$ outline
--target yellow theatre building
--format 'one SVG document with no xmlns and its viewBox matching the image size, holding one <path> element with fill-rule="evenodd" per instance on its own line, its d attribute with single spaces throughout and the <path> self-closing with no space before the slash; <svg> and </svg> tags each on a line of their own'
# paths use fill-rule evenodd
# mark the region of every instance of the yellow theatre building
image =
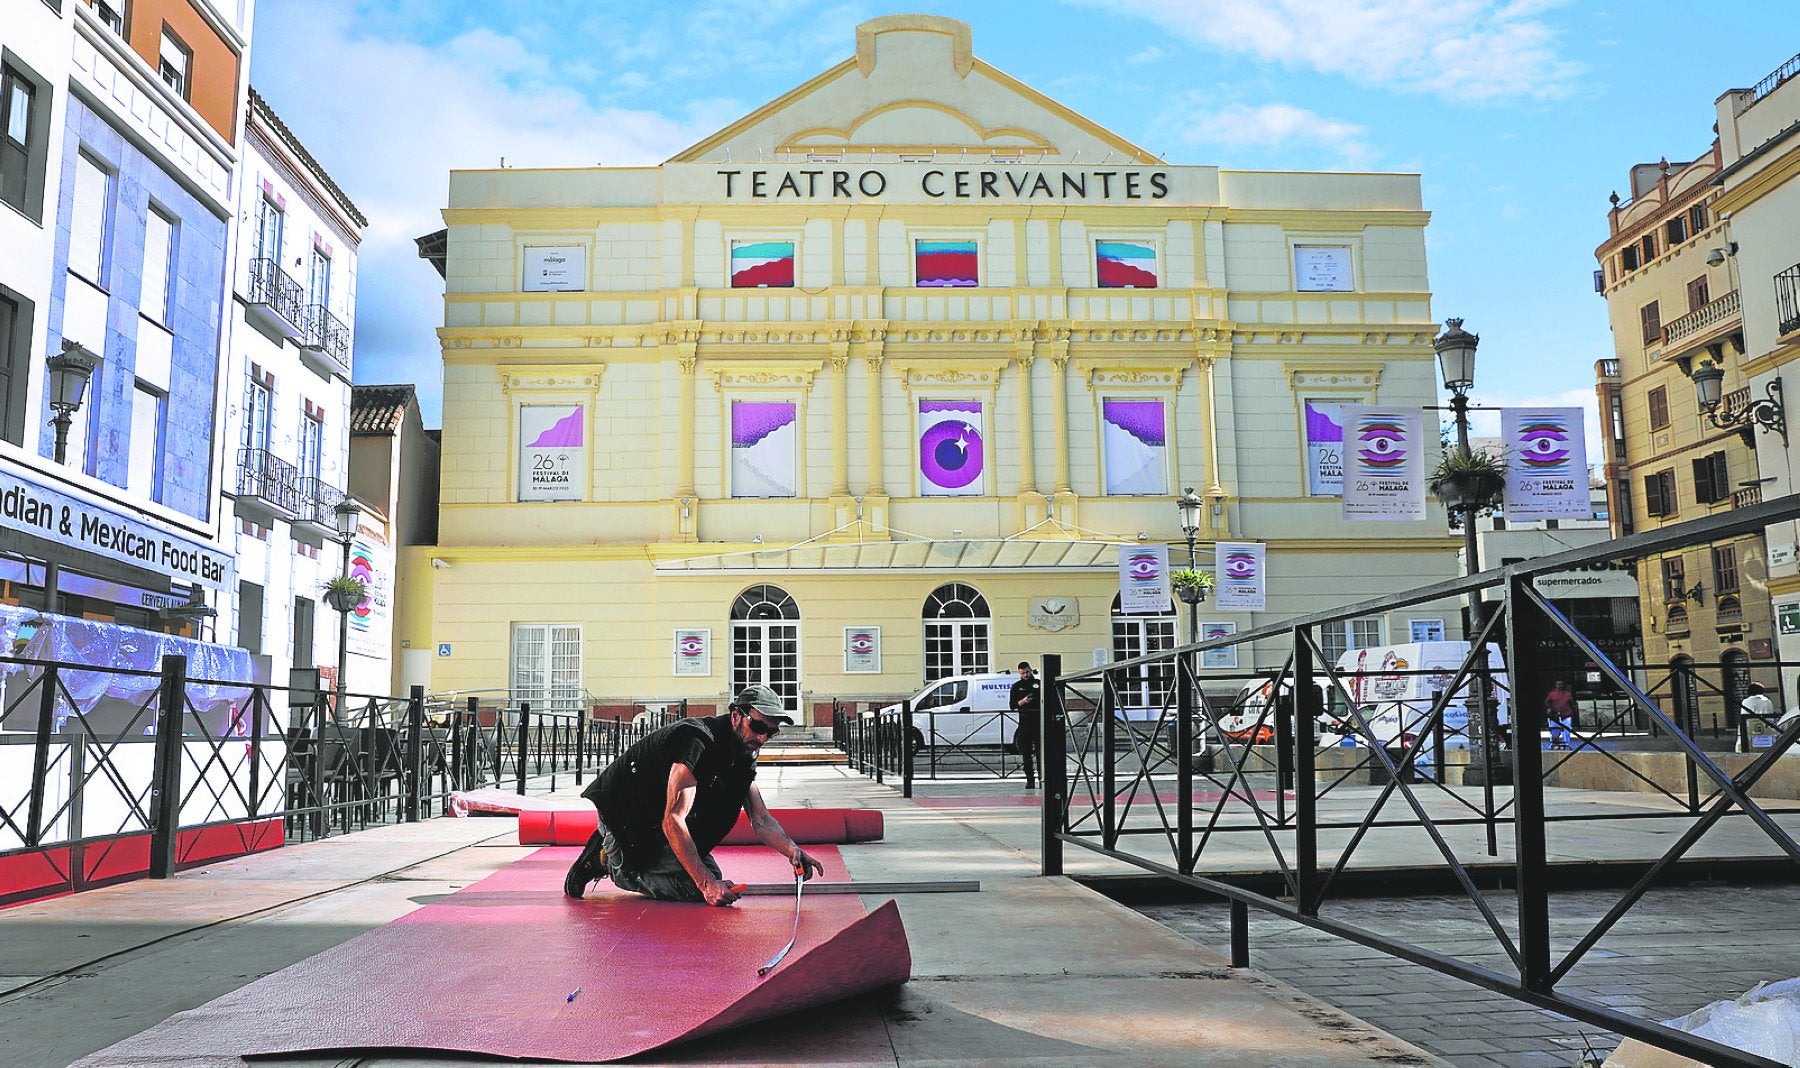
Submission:
<svg viewBox="0 0 1800 1068">
<path fill-rule="evenodd" d="M 1416 175 L 1242 172 L 1167 163 L 974 57 L 969 27 L 947 18 L 897 14 L 860 25 L 852 57 L 659 166 L 453 172 L 442 238 L 421 243 L 446 276 L 439 544 L 411 551 L 398 623 L 413 677 L 436 692 L 508 690 L 538 707 L 622 709 L 688 698 L 693 715 L 715 711 L 736 687 L 766 681 L 814 724 L 827 722 L 831 700 L 893 699 L 942 676 L 1002 669 L 1055 652 L 1076 669 L 1185 641 L 1186 618 L 1118 612 L 1120 546 L 1167 545 L 1172 567 L 1188 559 L 1176 499 L 1190 485 L 1202 496 L 1201 567 L 1219 539 L 1266 543 L 1267 612 L 1198 612 L 1207 631 L 1259 625 L 1452 577 L 1458 562 L 1439 505 L 1416 521 L 1348 522 L 1317 458 L 1336 444 L 1308 418 L 1338 403 L 1436 404 L 1420 183 Z M 1353 619 L 1321 636 L 1328 651 L 1458 633 L 1454 604 Z M 1240 655 L 1238 669 L 1281 665 L 1275 646 Z"/>
</svg>

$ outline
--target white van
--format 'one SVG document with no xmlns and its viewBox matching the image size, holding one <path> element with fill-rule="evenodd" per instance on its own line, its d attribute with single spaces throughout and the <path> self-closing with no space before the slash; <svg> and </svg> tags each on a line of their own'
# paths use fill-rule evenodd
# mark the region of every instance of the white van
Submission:
<svg viewBox="0 0 1800 1068">
<path fill-rule="evenodd" d="M 1314 675 L 1322 711 L 1315 734 L 1319 746 L 1367 743 L 1349 722 L 1351 702 L 1361 711 L 1384 748 L 1410 741 L 1428 720 L 1433 693 L 1443 691 L 1470 651 L 1467 641 L 1441 641 L 1366 648 L 1342 653 L 1334 669 L 1349 691 L 1348 697 L 1324 675 Z M 1272 743 L 1276 719 L 1272 711 L 1265 715 L 1273 680 L 1255 678 L 1242 687 L 1235 712 L 1220 718 L 1220 729 L 1229 742 Z M 1462 749 L 1469 747 L 1468 723 L 1473 686 L 1467 680 L 1444 710 L 1445 748 Z M 1503 665 L 1497 645 L 1487 646 L 1488 662 L 1499 703 L 1498 724 L 1509 722 L 1509 704 Z M 1285 695 L 1291 691 L 1291 680 L 1283 680 L 1280 690 Z"/>
<path fill-rule="evenodd" d="M 998 746 L 1011 743 L 1018 724 L 1018 715 L 1009 708 L 1011 687 L 1020 677 L 1009 672 L 948 677 L 929 684 L 911 698 L 914 726 L 933 744 L 939 746 Z M 883 712 L 898 712 L 901 707 L 897 704 L 884 707 Z"/>
</svg>

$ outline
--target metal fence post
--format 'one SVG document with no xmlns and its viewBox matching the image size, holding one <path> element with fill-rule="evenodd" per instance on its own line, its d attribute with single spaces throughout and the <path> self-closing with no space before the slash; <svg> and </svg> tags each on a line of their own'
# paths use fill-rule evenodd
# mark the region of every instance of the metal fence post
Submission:
<svg viewBox="0 0 1800 1068">
<path fill-rule="evenodd" d="M 1297 898 L 1296 906 L 1303 915 L 1316 915 L 1318 907 L 1318 864 L 1316 782 L 1311 727 L 1299 731 L 1299 742 L 1295 747 L 1294 787 L 1295 797 L 1295 855 Z M 1296 726 L 1302 721 L 1315 723 L 1320 712 L 1318 690 L 1314 683 L 1312 647 L 1308 628 L 1296 627 L 1293 632 L 1293 690 Z"/>
<path fill-rule="evenodd" d="M 462 710 L 454 710 L 449 713 L 450 741 L 449 756 L 450 760 L 449 785 L 450 790 L 459 790 L 464 788 L 463 780 L 466 773 L 463 763 L 463 743 L 464 723 Z"/>
<path fill-rule="evenodd" d="M 150 803 L 151 833 L 150 877 L 160 879 L 172 876 L 176 863 L 176 847 L 180 805 L 182 734 L 187 657 L 179 655 L 165 655 L 162 659 Z"/>
<path fill-rule="evenodd" d="M 576 720 L 575 731 L 575 751 L 574 776 L 576 784 L 580 785 L 583 781 L 583 769 L 587 732 L 586 728 L 589 715 L 588 710 L 583 709 Z"/>
<path fill-rule="evenodd" d="M 914 782 L 914 763 L 916 749 L 913 741 L 916 729 L 913 719 L 911 699 L 907 698 L 901 702 L 901 744 L 903 748 L 903 798 L 913 798 Z"/>
<path fill-rule="evenodd" d="M 327 706 L 327 696 L 323 690 L 316 690 L 314 694 L 314 717 L 311 766 L 310 770 L 311 790 L 310 799 L 314 808 L 312 820 L 312 833 L 315 840 L 325 835 L 329 820 L 324 793 L 326 744 L 326 731 L 329 718 Z"/>
<path fill-rule="evenodd" d="M 1115 748 L 1117 740 L 1116 701 L 1113 672 L 1103 673 L 1099 714 L 1101 730 L 1100 754 L 1102 777 L 1103 804 L 1101 810 L 1102 821 L 1101 828 L 1104 848 L 1111 850 L 1117 847 L 1117 777 Z"/>
<path fill-rule="evenodd" d="M 46 668 L 39 681 L 41 689 L 38 720 L 34 745 L 29 814 L 26 832 L 26 847 L 36 848 L 42 843 L 44 808 L 47 795 L 48 757 L 53 724 L 56 695 L 59 684 L 59 668 L 52 664 Z M 72 783 L 81 781 L 73 778 Z"/>
<path fill-rule="evenodd" d="M 516 792 L 520 795 L 526 794 L 527 763 L 529 756 L 529 738 L 531 719 L 531 707 L 529 702 L 521 702 L 517 727 L 518 731 L 515 764 Z"/>
<path fill-rule="evenodd" d="M 422 786 L 421 780 L 423 771 L 422 752 L 424 689 L 423 685 L 413 685 L 409 691 L 406 754 L 406 760 L 403 773 L 406 784 L 405 797 L 405 818 L 407 822 L 418 822 L 420 818 L 420 797 Z"/>
<path fill-rule="evenodd" d="M 876 709 L 874 713 L 871 742 L 875 783 L 880 784 L 884 783 L 884 769 L 883 762 L 884 754 L 882 740 L 882 726 L 880 709 Z"/>
<path fill-rule="evenodd" d="M 267 689 L 260 686 L 252 688 L 250 700 L 250 750 L 249 789 L 247 815 L 251 818 L 256 818 L 260 812 L 261 788 L 263 724 L 267 708 Z"/>
<path fill-rule="evenodd" d="M 1040 750 L 1043 762 L 1043 787 L 1041 817 L 1041 875 L 1054 876 L 1063 874 L 1063 844 L 1060 837 L 1065 813 L 1068 788 L 1066 758 L 1066 717 L 1061 685 L 1061 655 L 1044 654 L 1042 674 L 1043 698 L 1040 703 Z"/>
<path fill-rule="evenodd" d="M 1546 994 L 1552 990 L 1542 745 L 1545 716 L 1543 697 L 1549 690 L 1550 677 L 1537 650 L 1557 633 L 1530 600 L 1531 578 L 1509 574 L 1506 580 L 1507 661 L 1511 672 L 1511 715 L 1513 723 L 1514 806 L 1513 815 L 1521 984 L 1526 989 Z"/>
<path fill-rule="evenodd" d="M 1194 863 L 1193 841 L 1194 835 L 1193 808 L 1194 774 L 1194 720 L 1197 714 L 1195 698 L 1199 680 L 1195 671 L 1196 654 L 1190 651 L 1179 655 L 1176 664 L 1176 701 L 1175 750 L 1178 767 L 1177 816 L 1178 870 L 1184 874 L 1192 874 Z"/>
</svg>

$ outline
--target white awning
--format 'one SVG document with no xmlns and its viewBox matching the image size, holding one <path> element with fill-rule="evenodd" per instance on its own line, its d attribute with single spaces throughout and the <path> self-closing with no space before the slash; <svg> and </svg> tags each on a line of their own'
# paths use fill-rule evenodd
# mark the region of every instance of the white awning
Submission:
<svg viewBox="0 0 1800 1068">
<path fill-rule="evenodd" d="M 782 549 L 761 549 L 660 561 L 653 566 L 657 576 L 777 573 L 896 571 L 920 572 L 978 570 L 1022 572 L 1116 572 L 1118 547 L 1129 542 L 1082 540 L 953 539 L 947 540 L 877 541 L 854 543 L 810 543 Z"/>
</svg>

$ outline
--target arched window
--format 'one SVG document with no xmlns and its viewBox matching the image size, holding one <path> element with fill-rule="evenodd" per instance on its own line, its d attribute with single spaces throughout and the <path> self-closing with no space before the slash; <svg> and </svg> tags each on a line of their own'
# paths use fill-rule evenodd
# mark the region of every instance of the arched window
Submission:
<svg viewBox="0 0 1800 1068">
<path fill-rule="evenodd" d="M 1675 723 L 1684 730 L 1692 733 L 1698 730 L 1698 690 L 1693 657 L 1681 653 L 1669 660 L 1670 678 L 1669 687 L 1673 702 Z"/>
<path fill-rule="evenodd" d="M 936 589 L 927 598 L 923 607 L 925 682 L 958 675 L 986 673 L 992 670 L 991 651 L 991 621 L 989 607 L 983 596 L 971 586 L 959 583 L 950 583 Z"/>
<path fill-rule="evenodd" d="M 1665 631 L 1668 636 L 1684 636 L 1690 633 L 1691 629 L 1689 615 L 1685 607 L 1678 605 L 1668 607 Z"/>
<path fill-rule="evenodd" d="M 1111 607 L 1113 660 L 1119 661 L 1174 648 L 1178 644 L 1176 615 L 1170 614 L 1123 614 L 1121 597 L 1115 593 Z M 1171 662 L 1148 667 L 1130 668 L 1119 684 L 1120 713 L 1129 719 L 1154 720 L 1160 716 L 1174 685 L 1175 669 Z"/>
<path fill-rule="evenodd" d="M 775 586 L 763 584 L 750 587 L 737 597 L 731 608 L 731 690 L 734 695 L 746 686 L 760 684 L 770 686 L 781 698 L 785 709 L 798 717 L 800 711 L 800 614 L 797 604 L 787 592 Z"/>
</svg>

